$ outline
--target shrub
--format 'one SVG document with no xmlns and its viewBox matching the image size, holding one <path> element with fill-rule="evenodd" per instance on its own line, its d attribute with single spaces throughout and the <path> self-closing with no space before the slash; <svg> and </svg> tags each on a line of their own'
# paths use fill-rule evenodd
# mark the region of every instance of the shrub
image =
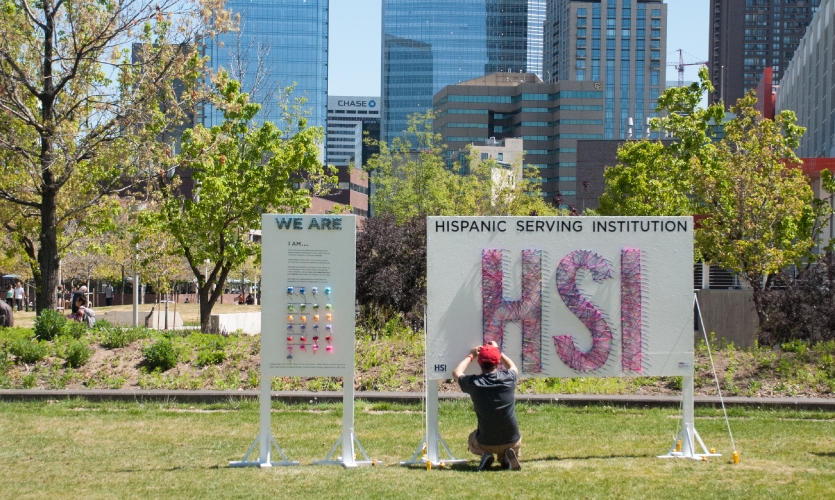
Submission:
<svg viewBox="0 0 835 500">
<path fill-rule="evenodd" d="M 113 328 L 113 325 L 108 321 L 103 319 L 97 321 L 94 327 L 95 329 L 100 330 L 109 329 Z"/>
<path fill-rule="evenodd" d="M 101 344 L 104 348 L 111 349 L 123 348 L 137 340 L 151 337 L 153 333 L 149 329 L 140 327 L 134 328 L 124 328 L 112 327 L 103 330 Z"/>
<path fill-rule="evenodd" d="M 150 369 L 154 370 L 158 369 L 162 371 L 166 371 L 176 366 L 178 359 L 178 354 L 173 344 L 169 339 L 163 338 L 142 350 L 144 358 L 143 364 Z"/>
<path fill-rule="evenodd" d="M 21 338 L 12 342 L 9 347 L 9 352 L 17 357 L 18 361 L 28 364 L 36 363 L 45 357 L 47 353 L 47 346 L 36 340 L 29 338 Z"/>
<path fill-rule="evenodd" d="M 102 338 L 101 345 L 106 348 L 109 349 L 123 348 L 130 343 L 127 332 L 124 329 L 118 328 L 112 329 L 105 329 Z"/>
<path fill-rule="evenodd" d="M 66 349 L 66 360 L 69 367 L 78 368 L 87 363 L 93 351 L 84 341 L 74 339 L 70 341 Z"/>
<path fill-rule="evenodd" d="M 63 329 L 67 322 L 67 318 L 61 313 L 55 310 L 45 310 L 35 319 L 34 330 L 34 334 L 37 339 L 51 341 L 57 336 L 61 334 Z"/>
<path fill-rule="evenodd" d="M 73 338 L 77 340 L 82 338 L 86 334 L 87 328 L 85 324 L 75 321 L 68 321 L 63 328 L 63 334 Z"/>
<path fill-rule="evenodd" d="M 207 349 L 206 348 L 198 350 L 196 361 L 196 364 L 200 366 L 215 365 L 223 363 L 226 359 L 226 352 L 222 350 Z"/>
<path fill-rule="evenodd" d="M 219 335 L 205 334 L 195 334 L 189 339 L 197 342 L 199 346 L 197 355 L 196 364 L 202 366 L 221 364 L 226 360 L 227 356 L 225 349 L 228 343 L 228 339 Z"/>
<path fill-rule="evenodd" d="M 799 339 L 813 342 L 835 340 L 835 285 L 835 253 L 827 252 L 819 261 L 800 269 L 796 277 L 784 272 L 778 274 L 775 279 L 768 280 L 774 284 L 785 285 L 778 288 L 763 291 L 760 298 L 767 314 L 768 320 L 762 327 L 760 335 L 760 343 L 764 345 L 777 345 Z"/>
<path fill-rule="evenodd" d="M 33 372 L 22 377 L 22 386 L 26 389 L 30 389 L 36 386 L 37 381 L 37 377 Z"/>
<path fill-rule="evenodd" d="M 357 285 L 356 297 L 360 304 L 366 305 L 373 304 L 405 313 L 419 310 L 426 297 L 426 218 L 418 216 L 398 224 L 393 215 L 369 218 L 363 221 L 362 231 L 357 234 L 357 254 L 364 257 L 357 260 L 356 281 Z M 420 322 L 419 318 L 412 326 L 418 326 Z"/>
</svg>

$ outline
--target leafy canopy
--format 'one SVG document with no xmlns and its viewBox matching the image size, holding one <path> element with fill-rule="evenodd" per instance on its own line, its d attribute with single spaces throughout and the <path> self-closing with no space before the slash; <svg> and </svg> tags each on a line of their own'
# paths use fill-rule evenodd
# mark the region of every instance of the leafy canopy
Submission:
<svg viewBox="0 0 835 500">
<path fill-rule="evenodd" d="M 261 228 L 261 214 L 273 211 L 299 213 L 310 205 L 310 195 L 324 192 L 337 181 L 319 162 L 317 144 L 324 140 L 321 128 L 308 127 L 301 108 L 305 100 L 289 101 L 290 87 L 279 102 L 285 119 L 282 128 L 268 121 L 259 124 L 254 121 L 262 106 L 249 100 L 249 94 L 242 92 L 240 84 L 221 71 L 216 78 L 213 104 L 223 112 L 223 122 L 209 129 L 199 125 L 184 132 L 180 153 L 177 157 L 180 167 L 170 181 L 166 172 L 160 172 L 154 209 L 140 213 L 140 220 L 149 228 L 169 234 L 175 239 L 177 252 L 184 256 L 198 283 L 201 299 L 201 322 L 206 331 L 212 307 L 222 292 L 222 286 L 231 270 L 238 269 L 251 257 L 260 255 L 260 245 L 253 241 L 252 232 Z M 190 197 L 181 190 L 180 174 L 190 172 L 195 187 Z"/>
</svg>

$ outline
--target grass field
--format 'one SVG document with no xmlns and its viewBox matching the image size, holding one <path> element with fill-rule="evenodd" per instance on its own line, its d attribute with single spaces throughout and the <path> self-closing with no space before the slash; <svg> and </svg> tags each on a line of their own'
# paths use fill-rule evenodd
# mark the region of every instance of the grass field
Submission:
<svg viewBox="0 0 835 500">
<path fill-rule="evenodd" d="M 240 459 L 258 430 L 257 403 L 230 403 L 210 406 L 57 401 L 49 403 L 0 403 L 0 498 L 413 498 L 424 499 L 455 498 L 832 498 L 835 481 L 835 414 L 786 411 L 732 410 L 731 423 L 742 458 L 740 465 L 730 464 L 730 442 L 719 410 L 698 410 L 697 427 L 707 444 L 726 456 L 705 462 L 653 458 L 666 451 L 680 422 L 676 410 L 660 409 L 577 408 L 552 405 L 520 405 L 517 410 L 523 435 L 522 471 L 475 472 L 476 458 L 467 455 L 464 442 L 475 421 L 468 402 L 441 403 L 441 432 L 456 455 L 470 459 L 467 465 L 444 470 L 399 467 L 396 462 L 410 457 L 423 435 L 423 415 L 421 406 L 357 402 L 355 432 L 372 457 L 385 462 L 381 466 L 348 470 L 335 466 L 312 466 L 311 461 L 323 459 L 340 432 L 341 405 L 274 405 L 273 427 L 276 438 L 291 459 L 303 462 L 301 467 L 262 469 L 229 469 L 226 462 Z"/>
</svg>

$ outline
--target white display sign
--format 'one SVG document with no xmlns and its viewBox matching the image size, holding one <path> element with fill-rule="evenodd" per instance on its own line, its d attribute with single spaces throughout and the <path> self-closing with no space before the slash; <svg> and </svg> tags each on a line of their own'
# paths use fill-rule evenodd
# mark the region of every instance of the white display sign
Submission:
<svg viewBox="0 0 835 500">
<path fill-rule="evenodd" d="M 262 218 L 262 322 L 261 377 L 282 376 L 336 376 L 353 377 L 355 325 L 355 255 L 356 224 L 354 215 L 285 215 L 265 214 Z"/>
<path fill-rule="evenodd" d="M 693 305 L 693 222 L 691 217 L 428 217 L 427 222 L 428 295 L 427 370 L 430 379 L 449 379 L 455 366 L 475 346 L 495 339 L 516 364 L 522 377 L 653 376 L 692 375 L 694 334 Z"/>
</svg>

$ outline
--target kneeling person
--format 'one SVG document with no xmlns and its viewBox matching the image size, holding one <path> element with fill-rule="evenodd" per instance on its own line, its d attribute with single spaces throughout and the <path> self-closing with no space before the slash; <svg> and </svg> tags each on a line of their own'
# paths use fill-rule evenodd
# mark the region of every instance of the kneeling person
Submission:
<svg viewBox="0 0 835 500">
<path fill-rule="evenodd" d="M 503 467 L 516 471 L 521 468 L 518 458 L 520 454 L 521 438 L 515 414 L 515 393 L 518 371 L 512 360 L 500 352 L 495 341 L 473 348 L 472 352 L 453 370 L 453 376 L 463 392 L 470 394 L 478 420 L 478 428 L 469 435 L 468 444 L 469 451 L 482 457 L 479 470 L 487 469 L 494 461 L 494 454 L 498 456 Z M 478 375 L 463 375 L 471 361 L 477 358 L 482 373 Z"/>
</svg>

